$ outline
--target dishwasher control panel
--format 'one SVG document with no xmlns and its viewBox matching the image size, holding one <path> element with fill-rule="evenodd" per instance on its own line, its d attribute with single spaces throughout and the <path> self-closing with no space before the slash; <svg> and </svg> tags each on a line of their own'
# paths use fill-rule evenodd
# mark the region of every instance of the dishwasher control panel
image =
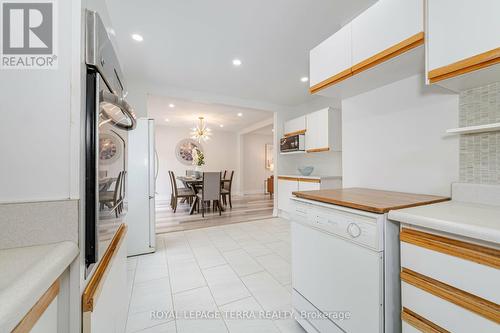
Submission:
<svg viewBox="0 0 500 333">
<path fill-rule="evenodd" d="M 385 215 L 369 213 L 332 205 L 318 205 L 294 200 L 295 210 L 294 208 L 293 220 L 300 223 L 309 225 L 313 227 L 341 237 L 345 239 L 372 249 L 378 251 L 383 251 L 383 231 Z"/>
</svg>

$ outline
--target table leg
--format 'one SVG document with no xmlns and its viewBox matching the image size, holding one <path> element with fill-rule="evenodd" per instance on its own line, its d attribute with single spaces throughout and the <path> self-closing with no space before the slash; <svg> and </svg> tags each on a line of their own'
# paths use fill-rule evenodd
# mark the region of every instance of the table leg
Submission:
<svg viewBox="0 0 500 333">
<path fill-rule="evenodd" d="M 198 202 L 198 196 L 196 195 L 197 193 L 196 186 L 195 186 L 191 184 L 190 187 L 193 192 L 195 195 L 194 199 L 193 200 L 192 204 L 190 208 L 189 214 L 192 215 L 194 214 L 195 209 Z"/>
</svg>

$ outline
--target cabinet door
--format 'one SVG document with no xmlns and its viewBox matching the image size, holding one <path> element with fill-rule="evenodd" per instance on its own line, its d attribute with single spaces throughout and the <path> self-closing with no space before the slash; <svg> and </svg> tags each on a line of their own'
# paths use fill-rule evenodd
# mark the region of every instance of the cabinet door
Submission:
<svg viewBox="0 0 500 333">
<path fill-rule="evenodd" d="M 428 70 L 433 70 L 500 47 L 500 0 L 428 0 L 427 15 L 427 34 Z"/>
<path fill-rule="evenodd" d="M 307 191 L 320 190 L 320 183 L 318 182 L 303 181 L 299 181 L 298 187 L 299 189 L 299 191 Z"/>
<path fill-rule="evenodd" d="M 293 191 L 298 191 L 298 182 L 295 180 L 290 180 L 278 179 L 278 208 L 288 213 L 291 213 L 293 207 L 290 201 L 291 196 Z"/>
<path fill-rule="evenodd" d="M 325 149 L 329 148 L 329 107 L 309 114 L 307 116 L 307 129 L 305 139 L 306 151 L 321 149 Z"/>
<path fill-rule="evenodd" d="M 310 86 L 313 87 L 319 83 L 343 72 L 348 71 L 350 72 L 350 67 L 352 66 L 351 45 L 351 24 L 349 23 L 323 42 L 310 51 Z"/>
<path fill-rule="evenodd" d="M 306 116 L 302 116 L 286 121 L 284 125 L 284 134 L 292 133 L 306 130 Z"/>
<path fill-rule="evenodd" d="M 357 17 L 352 22 L 352 57 L 354 66 L 367 59 L 423 31 L 423 20 L 424 7 L 423 0 L 380 0 L 371 7 Z"/>
</svg>

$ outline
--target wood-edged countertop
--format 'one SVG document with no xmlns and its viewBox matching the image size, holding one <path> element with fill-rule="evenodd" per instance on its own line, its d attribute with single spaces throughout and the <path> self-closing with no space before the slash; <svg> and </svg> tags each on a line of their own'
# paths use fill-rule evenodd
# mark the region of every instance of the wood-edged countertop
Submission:
<svg viewBox="0 0 500 333">
<path fill-rule="evenodd" d="M 292 194 L 299 198 L 322 202 L 380 214 L 386 213 L 393 210 L 418 206 L 442 202 L 450 200 L 450 198 L 441 196 L 416 194 L 399 192 L 387 191 L 363 188 L 346 188 L 342 189 L 319 190 L 313 191 L 297 191 Z"/>
<path fill-rule="evenodd" d="M 11 332 L 22 319 L 55 282 L 79 254 L 78 246 L 74 243 L 69 241 L 64 241 L 58 243 L 0 250 L 0 332 Z"/>
</svg>

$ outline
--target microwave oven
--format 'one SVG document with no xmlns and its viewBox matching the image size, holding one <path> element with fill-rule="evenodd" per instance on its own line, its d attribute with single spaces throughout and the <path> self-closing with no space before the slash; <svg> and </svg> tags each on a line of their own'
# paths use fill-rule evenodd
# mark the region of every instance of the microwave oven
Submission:
<svg viewBox="0 0 500 333">
<path fill-rule="evenodd" d="M 280 141 L 280 152 L 289 152 L 304 151 L 305 149 L 305 135 L 303 134 L 296 134 L 298 135 L 293 135 L 285 137 L 283 137 Z"/>
</svg>

